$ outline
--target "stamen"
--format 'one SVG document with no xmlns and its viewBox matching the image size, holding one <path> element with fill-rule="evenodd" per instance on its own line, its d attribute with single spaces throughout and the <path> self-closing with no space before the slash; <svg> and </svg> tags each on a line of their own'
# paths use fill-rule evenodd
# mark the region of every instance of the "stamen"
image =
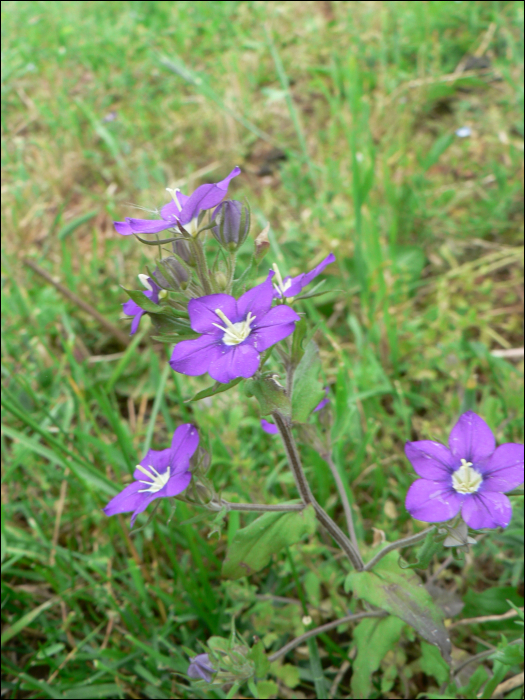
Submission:
<svg viewBox="0 0 525 700">
<path fill-rule="evenodd" d="M 147 275 L 143 274 L 139 274 L 138 276 L 139 280 L 146 289 L 150 291 L 154 291 L 149 281 L 149 279 Z"/>
<path fill-rule="evenodd" d="M 168 466 L 166 472 L 160 474 L 152 465 L 148 465 L 148 469 L 139 464 L 135 467 L 149 478 L 152 481 L 138 480 L 138 481 L 148 486 L 148 488 L 142 489 L 137 492 L 142 493 L 148 492 L 152 493 L 156 493 L 164 487 L 168 481 L 170 476 L 170 466 Z M 147 470 L 151 470 L 151 472 Z"/>
<path fill-rule="evenodd" d="M 473 464 L 462 458 L 460 468 L 452 474 L 452 483 L 453 487 L 458 493 L 467 494 L 474 493 L 478 491 L 483 481 L 482 475 L 476 470 L 472 468 Z"/>
<path fill-rule="evenodd" d="M 274 270 L 277 281 L 277 284 L 273 283 L 273 287 L 279 294 L 282 298 L 284 296 L 284 292 L 291 286 L 292 282 L 291 277 L 284 282 L 281 275 L 278 267 L 275 262 L 272 266 Z"/>
<path fill-rule="evenodd" d="M 171 195 L 179 211 L 179 213 L 182 209 L 182 207 L 178 199 L 177 194 L 180 193 L 180 189 L 178 189 L 166 188 L 166 189 Z"/>
<path fill-rule="evenodd" d="M 213 325 L 224 332 L 223 341 L 226 345 L 237 345 L 245 340 L 250 335 L 251 331 L 250 324 L 257 318 L 249 312 L 245 320 L 237 323 L 232 323 L 220 309 L 216 309 L 215 312 L 224 323 L 226 327 L 213 323 Z"/>
</svg>

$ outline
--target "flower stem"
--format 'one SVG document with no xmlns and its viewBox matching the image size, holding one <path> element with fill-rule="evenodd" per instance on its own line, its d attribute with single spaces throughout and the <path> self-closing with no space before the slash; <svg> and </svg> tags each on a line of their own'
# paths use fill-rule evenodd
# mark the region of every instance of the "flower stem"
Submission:
<svg viewBox="0 0 525 700">
<path fill-rule="evenodd" d="M 359 553 L 359 548 L 353 522 L 351 507 L 348 498 L 342 479 L 329 451 L 328 453 L 321 455 L 325 460 L 329 467 L 337 487 L 342 503 L 350 539 L 355 548 Z"/>
<path fill-rule="evenodd" d="M 317 502 L 312 493 L 306 478 L 299 455 L 291 430 L 289 422 L 279 411 L 274 411 L 272 415 L 280 433 L 292 472 L 302 501 L 304 505 L 312 505 L 317 518 L 348 557 L 354 567 L 359 571 L 363 569 L 364 565 L 360 555 L 352 543 L 344 533 Z"/>
<path fill-rule="evenodd" d="M 372 569 L 378 561 L 391 551 L 412 545 L 424 539 L 428 534 L 438 529 L 434 526 L 424 530 L 417 534 L 406 538 L 404 538 L 388 544 L 365 565 L 363 570 L 368 571 Z"/>
<path fill-rule="evenodd" d="M 305 510 L 304 504 L 263 504 L 241 503 L 233 503 L 221 499 L 218 501 L 213 501 L 207 504 L 208 508 L 215 511 L 219 511 L 224 508 L 228 511 L 261 512 L 288 512 Z"/>
<path fill-rule="evenodd" d="M 337 627 L 342 624 L 351 622 L 370 617 L 385 617 L 389 614 L 385 611 L 379 610 L 348 615 L 342 618 L 330 622 L 310 630 L 296 638 L 292 640 L 280 649 L 269 656 L 268 660 L 272 662 L 280 658 L 310 638 L 328 631 Z"/>
</svg>

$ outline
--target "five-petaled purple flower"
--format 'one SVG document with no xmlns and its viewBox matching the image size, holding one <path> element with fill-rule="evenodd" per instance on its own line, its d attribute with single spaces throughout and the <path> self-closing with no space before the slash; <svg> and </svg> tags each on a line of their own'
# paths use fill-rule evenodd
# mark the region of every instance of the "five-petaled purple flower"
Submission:
<svg viewBox="0 0 525 700">
<path fill-rule="evenodd" d="M 189 677 L 193 679 L 201 679 L 209 683 L 212 681 L 212 674 L 216 672 L 210 662 L 208 654 L 204 653 L 190 658 L 190 665 L 187 672 Z"/>
<path fill-rule="evenodd" d="M 197 339 L 181 341 L 175 346 L 169 363 L 175 371 L 191 376 L 201 375 L 208 372 L 212 378 L 221 383 L 227 383 L 239 377 L 249 378 L 258 370 L 260 353 L 292 334 L 300 317 L 294 310 L 286 306 L 271 307 L 273 298 L 272 278 L 275 272 L 270 271 L 266 281 L 245 293 L 236 301 L 234 297 L 224 294 L 215 294 L 189 300 L 188 306 L 191 328 L 202 335 Z"/>
<path fill-rule="evenodd" d="M 516 443 L 506 443 L 496 448 L 494 435 L 486 423 L 475 412 L 469 411 L 462 415 L 450 433 L 449 449 L 437 442 L 426 440 L 406 443 L 405 452 L 416 472 L 422 478 L 415 481 L 410 487 L 406 497 L 406 508 L 413 518 L 427 522 L 443 522 L 455 517 L 460 511 L 463 519 L 471 529 L 505 527 L 509 524 L 512 513 L 511 504 L 504 492 L 511 490 L 524 481 L 524 446 Z"/>
<path fill-rule="evenodd" d="M 270 422 L 263 418 L 260 421 L 261 427 L 263 431 L 269 434 L 278 434 L 278 429 L 276 425 Z M 321 401 L 311 412 L 314 413 L 319 411 L 323 409 L 329 402 L 328 394 L 329 390 L 328 387 L 325 387 L 325 392 L 326 396 Z"/>
<path fill-rule="evenodd" d="M 219 204 L 227 193 L 230 180 L 240 174 L 241 170 L 237 165 L 224 180 L 214 184 L 204 184 L 197 188 L 190 196 L 182 194 L 179 190 L 169 190 L 173 197 L 172 201 L 162 207 L 160 212 L 161 220 L 150 220 L 130 218 L 126 218 L 125 222 L 114 222 L 115 230 L 122 235 L 158 233 L 169 228 L 177 228 L 180 223 L 190 234 L 195 235 L 197 231 L 197 220 L 200 212 L 211 209 Z"/>
<path fill-rule="evenodd" d="M 199 436 L 196 427 L 191 424 L 183 424 L 175 430 L 170 448 L 161 451 L 149 450 L 134 472 L 135 481 L 125 487 L 123 491 L 113 498 L 103 510 L 107 516 L 134 511 L 130 521 L 132 527 L 138 514 L 144 511 L 151 502 L 158 498 L 173 497 L 185 490 L 189 485 L 191 478 L 191 474 L 189 470 L 190 459 L 196 450 L 199 442 Z"/>
<path fill-rule="evenodd" d="M 128 301 L 122 304 L 124 313 L 129 316 L 134 316 L 131 325 L 130 335 L 134 335 L 138 329 L 142 315 L 147 312 L 139 306 L 136 302 L 130 299 Z M 139 278 L 148 289 L 142 293 L 155 304 L 159 304 L 159 292 L 162 296 L 163 291 L 156 283 L 155 281 L 145 275 L 139 275 Z"/>
<path fill-rule="evenodd" d="M 276 280 L 274 283 L 274 298 L 292 297 L 296 296 L 316 277 L 323 271 L 326 266 L 334 262 L 336 258 L 332 252 L 326 258 L 317 265 L 314 269 L 307 273 L 302 273 L 294 278 L 287 276 L 283 280 L 276 264 L 273 265 L 276 275 Z"/>
</svg>

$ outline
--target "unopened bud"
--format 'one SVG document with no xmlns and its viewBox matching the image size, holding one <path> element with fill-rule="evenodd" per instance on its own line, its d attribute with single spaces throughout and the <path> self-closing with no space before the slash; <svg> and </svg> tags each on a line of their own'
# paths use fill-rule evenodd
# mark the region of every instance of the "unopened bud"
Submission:
<svg viewBox="0 0 525 700">
<path fill-rule="evenodd" d="M 184 289 L 187 287 L 190 277 L 189 273 L 185 268 L 174 256 L 170 256 L 161 260 L 153 272 L 153 276 L 160 286 L 165 289 Z"/>
<path fill-rule="evenodd" d="M 215 273 L 215 280 L 218 286 L 220 291 L 223 292 L 227 289 L 228 284 L 228 280 L 227 277 L 224 272 L 220 271 L 219 271 Z"/>
<path fill-rule="evenodd" d="M 267 224 L 266 226 L 256 238 L 255 241 L 255 250 L 254 252 L 255 262 L 258 263 L 265 257 L 270 248 L 270 243 L 268 237 L 269 230 L 270 228 L 270 224 Z"/>
<path fill-rule="evenodd" d="M 250 229 L 250 211 L 247 206 L 235 200 L 227 200 L 220 203 L 214 211 L 212 216 L 216 225 L 211 230 L 214 236 L 222 246 L 232 251 L 237 250 L 245 241 Z"/>
<path fill-rule="evenodd" d="M 195 257 L 189 243 L 183 239 L 179 239 L 172 242 L 172 248 L 174 253 L 184 262 L 188 264 L 189 266 L 194 267 L 196 263 Z"/>
</svg>

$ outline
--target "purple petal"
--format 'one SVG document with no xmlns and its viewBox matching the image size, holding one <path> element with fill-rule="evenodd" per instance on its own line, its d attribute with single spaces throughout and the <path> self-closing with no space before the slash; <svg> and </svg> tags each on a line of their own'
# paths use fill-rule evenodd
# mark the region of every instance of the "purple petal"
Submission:
<svg viewBox="0 0 525 700">
<path fill-rule="evenodd" d="M 149 492 L 140 494 L 143 498 L 134 511 L 130 520 L 130 525 L 132 528 L 138 515 L 144 511 L 150 504 L 152 502 L 161 496 L 166 487 L 165 486 L 163 490 L 156 493 Z M 142 487 L 146 488 L 146 485 L 141 484 Z"/>
<path fill-rule="evenodd" d="M 333 253 L 331 253 L 312 270 L 304 275 L 302 282 L 302 287 L 306 286 L 316 277 L 323 271 L 326 266 L 336 261 L 336 259 Z"/>
<path fill-rule="evenodd" d="M 159 451 L 151 449 L 147 452 L 144 458 L 140 461 L 140 465 L 145 468 L 152 467 L 160 474 L 166 472 L 168 466 L 171 466 L 172 450 L 169 448 Z M 143 480 L 147 477 L 139 469 L 135 469 L 133 475 L 136 480 Z"/>
<path fill-rule="evenodd" d="M 505 527 L 509 524 L 512 514 L 512 508 L 508 497 L 501 493 L 488 492 L 478 493 L 468 495 L 465 499 L 462 509 L 462 516 L 467 525 L 473 529 Z"/>
<path fill-rule="evenodd" d="M 141 319 L 145 311 L 140 307 L 131 299 L 122 304 L 124 313 L 130 316 L 134 316 L 131 325 L 130 336 L 135 334 L 138 329 Z"/>
<path fill-rule="evenodd" d="M 317 412 L 323 409 L 329 402 L 330 401 L 328 397 L 329 390 L 328 387 L 325 387 L 325 391 L 326 397 L 314 408 L 312 412 Z"/>
<path fill-rule="evenodd" d="M 449 446 L 453 455 L 458 459 L 464 459 L 474 465 L 488 458 L 494 451 L 496 446 L 494 435 L 485 421 L 472 411 L 468 411 L 461 416 L 456 424 L 451 431 L 449 439 Z"/>
<path fill-rule="evenodd" d="M 182 473 L 176 473 L 171 476 L 164 488 L 155 495 L 165 497 L 172 497 L 177 495 L 186 489 L 189 485 L 192 476 L 190 472 L 187 471 Z"/>
<path fill-rule="evenodd" d="M 171 445 L 171 451 L 173 452 L 172 465 L 172 470 L 182 464 L 186 470 L 188 468 L 189 460 L 197 448 L 199 443 L 199 434 L 196 427 L 191 424 L 183 424 L 176 429 L 174 433 Z"/>
<path fill-rule="evenodd" d="M 136 509 L 143 500 L 145 495 L 137 492 L 145 486 L 136 481 L 127 486 L 108 503 L 103 510 L 106 515 L 110 516 L 121 513 L 133 511 Z"/>
<path fill-rule="evenodd" d="M 330 253 L 326 258 L 317 265 L 314 269 L 307 273 L 302 273 L 294 278 L 288 277 L 284 278 L 283 283 L 285 283 L 291 279 L 291 283 L 284 293 L 284 297 L 292 297 L 298 295 L 302 290 L 305 287 L 316 277 L 323 271 L 326 266 L 336 261 L 336 259 L 333 253 Z M 274 292 L 274 296 L 281 297 L 280 292 Z"/>
<path fill-rule="evenodd" d="M 128 220 L 125 221 L 127 222 L 113 222 L 114 224 L 115 230 L 121 235 L 132 235 L 133 231 L 130 226 L 128 222 Z"/>
<path fill-rule="evenodd" d="M 426 522 L 441 522 L 446 521 L 457 515 L 461 507 L 463 497 L 454 491 L 451 486 L 441 481 L 436 481 L 424 479 L 417 479 L 410 487 L 406 497 L 405 506 L 410 515 L 416 519 Z"/>
<path fill-rule="evenodd" d="M 257 371 L 259 364 L 259 352 L 251 345 L 244 342 L 235 346 L 229 346 L 223 345 L 219 352 L 209 364 L 208 372 L 213 379 L 222 383 L 227 383 L 239 377 L 248 378 L 252 376 Z"/>
<path fill-rule="evenodd" d="M 434 441 L 424 440 L 422 441 L 407 442 L 405 446 L 405 453 L 418 475 L 426 479 L 445 481 L 458 465 L 450 450 L 440 443 Z M 450 479 L 446 482 L 450 484 Z"/>
<path fill-rule="evenodd" d="M 214 668 L 210 663 L 208 654 L 201 654 L 191 658 L 190 656 L 190 665 L 188 669 L 188 677 L 195 679 L 202 679 L 209 683 L 212 681 L 212 674 L 216 672 Z"/>
<path fill-rule="evenodd" d="M 177 189 L 176 194 L 177 201 L 172 200 L 167 204 L 162 207 L 160 212 L 163 219 L 168 220 L 179 220 L 180 214 L 185 203 L 188 201 L 189 197 L 183 194 Z"/>
<path fill-rule="evenodd" d="M 229 320 L 233 323 L 237 322 L 238 318 L 235 299 L 229 295 L 223 294 L 213 294 L 207 296 L 191 299 L 188 304 L 188 310 L 191 326 L 194 331 L 200 333 L 212 333 L 222 338 L 223 332 L 212 324 L 217 324 L 224 327 L 224 323 L 221 319 L 215 312 L 218 309 L 222 311 Z"/>
<path fill-rule="evenodd" d="M 263 282 L 245 293 L 238 299 L 237 304 L 238 318 L 244 320 L 249 312 L 256 318 L 256 323 L 264 317 L 270 310 L 273 298 L 273 288 L 271 280 L 274 275 L 274 271 L 270 270 L 267 279 Z"/>
<path fill-rule="evenodd" d="M 293 278 L 289 277 L 289 276 L 283 279 L 283 284 L 286 284 L 290 280 L 291 284 L 287 288 L 282 296 L 287 297 L 293 297 L 299 295 L 305 285 L 303 282 L 307 273 L 303 273 Z M 277 296 L 281 297 L 281 293 L 278 291 Z"/>
<path fill-rule="evenodd" d="M 207 372 L 211 362 L 220 356 L 223 345 L 217 338 L 210 335 L 204 335 L 199 338 L 179 342 L 174 348 L 169 364 L 176 371 L 189 376 L 197 376 Z"/>
<path fill-rule="evenodd" d="M 269 434 L 278 434 L 278 429 L 276 425 L 267 421 L 267 420 L 263 419 L 262 418 L 260 422 L 263 430 L 264 431 Z"/>
<path fill-rule="evenodd" d="M 253 331 L 248 338 L 250 342 L 257 351 L 261 352 L 287 337 L 295 331 L 295 322 L 300 320 L 300 316 L 289 306 L 282 305 L 272 308 L 262 319 L 258 324 L 257 318 L 253 326 Z"/>
<path fill-rule="evenodd" d="M 504 492 L 509 491 L 523 483 L 524 479 L 524 445 L 513 443 L 507 443 L 498 447 L 484 466 L 482 473 L 484 480 L 481 489 L 484 492 Z"/>
<path fill-rule="evenodd" d="M 214 184 L 206 184 L 202 185 L 195 190 L 184 204 L 180 213 L 179 218 L 180 222 L 183 226 L 193 219 L 197 217 L 200 211 L 211 209 L 220 203 L 226 194 L 230 180 L 241 172 L 239 167 L 235 167 L 225 179 L 218 183 Z"/>
<path fill-rule="evenodd" d="M 128 221 L 133 233 L 151 234 L 160 232 L 174 226 L 174 221 L 155 220 L 129 219 Z"/>
</svg>

